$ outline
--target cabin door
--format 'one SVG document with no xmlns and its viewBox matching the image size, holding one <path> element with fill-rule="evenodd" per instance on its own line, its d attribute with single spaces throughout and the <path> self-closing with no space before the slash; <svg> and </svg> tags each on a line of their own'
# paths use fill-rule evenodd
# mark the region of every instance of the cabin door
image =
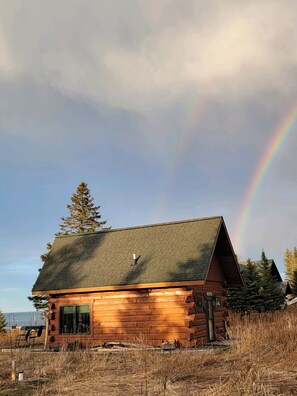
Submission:
<svg viewBox="0 0 297 396">
<path fill-rule="evenodd" d="M 207 293 L 206 300 L 206 312 L 208 328 L 208 335 L 209 341 L 215 341 L 215 329 L 214 310 L 214 301 L 215 297 L 211 294 L 213 293 Z"/>
</svg>

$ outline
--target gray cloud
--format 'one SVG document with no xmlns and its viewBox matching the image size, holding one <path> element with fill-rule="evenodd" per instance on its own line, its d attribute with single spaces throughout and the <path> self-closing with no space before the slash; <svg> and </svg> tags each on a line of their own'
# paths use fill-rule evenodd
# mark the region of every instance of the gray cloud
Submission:
<svg viewBox="0 0 297 396">
<path fill-rule="evenodd" d="M 98 106 L 107 105 L 112 107 L 149 113 L 155 109 L 172 103 L 189 90 L 201 91 L 206 96 L 222 97 L 233 102 L 272 89 L 285 97 L 294 91 L 295 69 L 297 65 L 297 51 L 296 47 L 297 29 L 295 19 L 297 4 L 287 0 L 280 2 L 275 0 L 242 2 L 229 1 L 193 2 L 147 2 L 89 1 L 70 0 L 61 2 L 18 1 L 2 4 L 0 41 L 1 57 L 0 70 L 2 78 L 12 82 L 26 75 L 40 84 L 46 84 L 66 95 L 80 98 Z"/>
<path fill-rule="evenodd" d="M 117 226 L 150 222 L 149 205 L 160 207 L 158 220 L 221 214 L 226 214 L 230 229 L 236 220 L 246 188 L 271 135 L 296 99 L 297 35 L 296 15 L 297 3 L 289 0 L 237 1 L 161 0 L 157 2 L 129 0 L 90 1 L 76 0 L 26 1 L 0 1 L 0 87 L 1 181 L 7 187 L 1 197 L 7 213 L 14 211 L 18 214 L 10 224 L 11 248 L 4 246 L 6 253 L 1 259 L 2 264 L 18 261 L 25 257 L 35 257 L 35 263 L 46 242 L 56 230 L 57 223 L 74 188 L 81 179 L 92 181 L 94 195 L 104 198 Z M 262 242 L 269 256 L 277 254 L 294 241 L 296 234 L 291 226 L 295 200 L 296 143 L 283 146 L 283 152 L 273 170 L 273 178 L 262 187 L 267 196 L 258 196 L 263 205 L 254 207 L 245 237 L 246 244 L 242 253 L 255 257 Z M 284 201 L 273 198 L 277 185 L 288 195 Z M 22 211 L 35 219 L 31 224 Z M 276 208 L 287 210 L 274 215 Z M 130 204 L 123 211 L 122 201 Z M 22 241 L 15 247 L 16 236 Z M 134 194 L 135 189 L 140 193 L 141 199 Z M 36 233 L 43 235 L 36 240 Z"/>
</svg>

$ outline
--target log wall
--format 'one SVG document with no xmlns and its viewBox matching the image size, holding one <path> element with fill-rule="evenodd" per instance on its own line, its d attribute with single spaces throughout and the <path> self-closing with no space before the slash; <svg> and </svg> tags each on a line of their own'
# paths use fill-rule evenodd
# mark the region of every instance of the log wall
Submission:
<svg viewBox="0 0 297 396">
<path fill-rule="evenodd" d="M 76 341 L 89 345 L 102 345 L 106 342 L 122 342 L 126 341 L 147 343 L 159 347 L 163 341 L 175 341 L 183 347 L 191 347 L 207 343 L 208 339 L 207 316 L 205 305 L 206 293 L 212 292 L 219 300 L 220 306 L 216 306 L 214 313 L 216 332 L 219 338 L 224 337 L 225 333 L 224 319 L 225 321 L 224 297 L 221 285 L 211 284 L 206 287 L 159 289 L 136 291 L 114 292 L 66 295 L 50 299 L 52 314 L 50 321 L 50 337 L 54 337 L 52 345 L 65 345 L 71 342 Z M 82 334 L 71 335 L 67 334 L 59 334 L 59 317 L 60 307 L 69 304 L 77 305 L 82 304 L 90 304 L 91 333 L 86 335 Z M 200 304 L 197 304 L 197 297 Z"/>
<path fill-rule="evenodd" d="M 223 286 L 224 281 L 217 258 L 215 256 L 209 270 L 209 276 L 204 286 L 194 286 L 123 291 L 64 294 L 52 296 L 49 303 L 52 311 L 49 328 L 49 334 L 52 346 L 68 344 L 75 341 L 88 345 L 102 345 L 107 342 L 142 342 L 161 347 L 162 341 L 175 341 L 182 347 L 194 347 L 208 342 L 208 322 L 206 305 L 206 299 L 211 293 L 215 297 L 214 302 L 215 333 L 218 340 L 225 336 L 225 290 Z M 60 334 L 59 327 L 59 319 L 60 307 L 69 305 L 90 304 L 90 315 L 91 329 L 90 334 Z"/>
</svg>

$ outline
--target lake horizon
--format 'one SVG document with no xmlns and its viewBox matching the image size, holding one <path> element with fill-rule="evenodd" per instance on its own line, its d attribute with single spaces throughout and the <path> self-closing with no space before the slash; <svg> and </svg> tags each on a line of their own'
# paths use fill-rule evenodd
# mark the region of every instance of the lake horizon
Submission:
<svg viewBox="0 0 297 396">
<path fill-rule="evenodd" d="M 45 325 L 45 320 L 43 316 L 41 311 L 19 311 L 17 312 L 3 312 L 4 317 L 5 316 L 7 324 L 6 324 L 5 328 L 8 329 L 12 327 L 32 326 L 35 325 L 39 326 L 40 325 Z"/>
</svg>

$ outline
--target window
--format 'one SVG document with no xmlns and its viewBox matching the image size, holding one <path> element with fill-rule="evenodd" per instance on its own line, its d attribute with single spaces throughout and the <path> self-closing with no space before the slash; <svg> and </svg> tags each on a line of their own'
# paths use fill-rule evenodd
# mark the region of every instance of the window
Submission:
<svg viewBox="0 0 297 396">
<path fill-rule="evenodd" d="M 60 334 L 90 334 L 90 305 L 68 305 L 60 307 Z"/>
</svg>

